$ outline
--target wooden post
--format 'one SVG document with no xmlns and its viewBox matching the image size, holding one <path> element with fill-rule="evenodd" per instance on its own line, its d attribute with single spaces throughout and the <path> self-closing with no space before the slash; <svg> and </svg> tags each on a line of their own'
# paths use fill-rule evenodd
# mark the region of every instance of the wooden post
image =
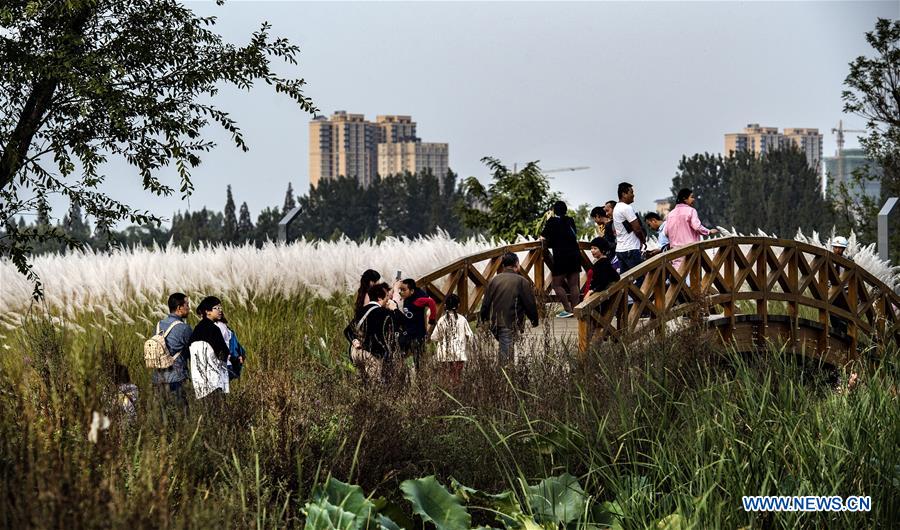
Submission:
<svg viewBox="0 0 900 530">
<path fill-rule="evenodd" d="M 768 333 L 768 297 L 767 264 L 767 243 L 760 243 L 760 251 L 756 261 L 756 276 L 758 285 L 761 289 L 760 296 L 757 300 L 757 314 L 760 318 L 757 346 L 764 349 L 767 345 Z"/>
<path fill-rule="evenodd" d="M 653 300 L 656 310 L 656 317 L 658 321 L 658 333 L 660 337 L 665 337 L 666 333 L 665 303 L 666 299 L 666 270 L 665 266 L 667 261 L 664 257 L 662 263 L 657 267 L 656 272 L 657 276 L 653 285 Z"/>
<path fill-rule="evenodd" d="M 728 321 L 723 338 L 727 341 L 732 341 L 736 322 L 735 311 L 735 296 L 736 292 L 735 279 L 735 253 L 740 252 L 739 246 L 732 240 L 723 250 L 729 253 L 724 261 L 725 267 L 723 282 L 728 290 L 728 300 L 723 303 L 724 314 Z"/>
<path fill-rule="evenodd" d="M 593 318 L 590 314 L 585 317 L 578 320 L 578 338 L 579 350 L 582 354 L 586 353 L 589 347 L 590 339 L 592 334 L 593 322 Z M 583 361 L 586 355 L 582 355 L 582 359 Z"/>
<path fill-rule="evenodd" d="M 820 266 L 816 272 L 819 276 L 816 280 L 818 284 L 820 293 L 824 293 L 824 301 L 823 308 L 819 308 L 819 321 L 823 328 L 821 334 L 822 339 L 817 343 L 817 355 L 821 358 L 828 354 L 830 347 L 830 313 L 828 309 L 829 287 L 829 273 L 831 265 L 830 251 L 821 257 Z"/>
<path fill-rule="evenodd" d="M 462 265 L 462 272 L 458 278 L 456 287 L 457 293 L 460 299 L 460 308 L 465 308 L 467 314 L 472 308 L 469 307 L 469 292 L 468 283 L 470 263 L 466 260 Z"/>
<path fill-rule="evenodd" d="M 850 338 L 850 347 L 845 362 L 856 358 L 857 354 L 858 340 L 858 331 L 857 320 L 860 316 L 857 314 L 858 304 L 858 275 L 854 270 L 845 270 L 844 276 L 848 276 L 847 297 L 849 311 L 853 317 L 848 322 L 847 333 Z M 839 288 L 843 288 L 842 284 Z"/>
<path fill-rule="evenodd" d="M 798 249 L 794 247 L 789 260 L 784 264 L 788 267 L 787 274 L 788 278 L 787 281 L 791 294 L 791 301 L 788 302 L 788 312 L 790 320 L 790 337 L 791 349 L 797 351 L 798 341 L 799 313 L 799 309 L 797 301 L 801 295 L 799 292 L 799 278 Z"/>
<path fill-rule="evenodd" d="M 536 251 L 537 255 L 535 259 L 533 268 L 534 272 L 534 282 L 536 294 L 540 296 L 544 296 L 545 290 L 545 279 L 544 256 L 544 242 L 540 240 L 540 244 Z"/>
</svg>

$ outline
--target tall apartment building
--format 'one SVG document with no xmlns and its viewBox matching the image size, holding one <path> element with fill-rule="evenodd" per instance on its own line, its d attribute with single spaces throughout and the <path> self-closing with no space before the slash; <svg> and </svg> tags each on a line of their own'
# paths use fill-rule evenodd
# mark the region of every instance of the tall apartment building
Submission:
<svg viewBox="0 0 900 530">
<path fill-rule="evenodd" d="M 791 142 L 802 152 L 806 155 L 807 161 L 810 167 L 819 169 L 823 156 L 823 135 L 819 133 L 818 128 L 784 128 L 784 139 L 786 143 Z"/>
<path fill-rule="evenodd" d="M 366 121 L 362 114 L 349 114 L 344 111 L 337 111 L 330 118 L 318 117 L 310 121 L 309 175 L 311 185 L 315 187 L 323 179 L 331 179 L 343 176 L 356 178 L 365 186 L 369 185 L 379 176 L 405 172 L 413 173 L 429 169 L 437 176 L 443 177 L 448 169 L 448 143 L 423 143 L 416 135 L 416 123 L 412 121 L 411 116 L 391 115 L 378 115 L 375 122 Z"/>
<path fill-rule="evenodd" d="M 375 154 L 379 132 L 375 125 L 365 120 L 363 114 L 349 114 L 344 111 L 336 111 L 331 118 L 317 117 L 310 122 L 309 153 L 310 184 L 315 187 L 321 179 L 335 178 L 340 175 L 356 177 L 364 185 L 371 184 L 377 173 L 377 160 Z"/>
<path fill-rule="evenodd" d="M 430 169 L 433 175 L 442 178 L 446 175 L 448 168 L 448 143 L 402 142 L 400 143 L 380 143 L 377 148 L 378 164 L 378 174 L 383 176 L 407 172 L 414 173 Z"/>
<path fill-rule="evenodd" d="M 780 149 L 792 143 L 805 154 L 810 167 L 819 168 L 823 150 L 823 135 L 814 128 L 785 128 L 782 134 L 774 127 L 762 127 L 758 124 L 750 123 L 741 133 L 725 133 L 725 155 L 739 151 L 750 151 L 760 155 L 764 154 L 772 150 Z"/>
</svg>

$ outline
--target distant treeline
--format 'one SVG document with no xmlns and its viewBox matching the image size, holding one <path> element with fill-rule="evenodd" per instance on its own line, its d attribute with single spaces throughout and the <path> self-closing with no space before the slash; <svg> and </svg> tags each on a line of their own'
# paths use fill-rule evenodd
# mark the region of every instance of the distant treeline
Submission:
<svg viewBox="0 0 900 530">
<path fill-rule="evenodd" d="M 242 202 L 238 210 L 230 185 L 227 189 L 223 212 L 204 208 L 198 211 L 175 212 L 170 227 L 150 225 L 129 227 L 120 231 L 110 231 L 108 235 L 94 229 L 78 205 L 72 205 L 62 221 L 53 224 L 47 211 L 39 211 L 35 222 L 28 224 L 23 217 L 18 218 L 19 229 L 39 234 L 58 233 L 97 249 L 109 246 L 145 246 L 173 244 L 185 249 L 200 242 L 240 244 L 251 242 L 259 246 L 269 240 L 276 241 L 279 221 L 298 205 L 303 209 L 290 226 L 289 239 L 335 239 L 344 236 L 357 241 L 392 236 L 416 236 L 434 233 L 439 228 L 456 237 L 467 235 L 458 212 L 464 195 L 455 173 L 449 172 L 440 179 L 428 172 L 388 176 L 364 188 L 356 179 L 343 177 L 324 181 L 304 195 L 296 197 L 291 183 L 287 188 L 282 205 L 266 207 L 253 220 L 246 202 Z M 32 246 L 32 255 L 66 250 L 64 242 L 36 238 Z"/>
</svg>

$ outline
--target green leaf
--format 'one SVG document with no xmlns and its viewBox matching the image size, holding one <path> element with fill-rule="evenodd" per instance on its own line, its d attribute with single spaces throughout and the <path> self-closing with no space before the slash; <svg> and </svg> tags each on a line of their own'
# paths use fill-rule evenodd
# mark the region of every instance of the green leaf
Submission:
<svg viewBox="0 0 900 530">
<path fill-rule="evenodd" d="M 359 486 L 347 484 L 333 478 L 329 478 L 326 483 L 324 489 L 319 492 L 320 497 L 325 499 L 330 503 L 350 512 L 364 523 L 370 518 L 375 507 L 373 503 L 367 499 L 362 490 Z M 316 498 L 315 492 L 313 497 Z"/>
<path fill-rule="evenodd" d="M 585 511 L 585 494 L 575 477 L 566 473 L 560 476 L 545 479 L 535 486 L 525 486 L 527 503 L 538 522 L 569 523 L 582 517 Z"/>
<path fill-rule="evenodd" d="M 332 529 L 351 530 L 357 530 L 370 527 L 369 522 L 375 512 L 375 504 L 367 499 L 359 486 L 347 484 L 333 478 L 329 478 L 324 486 L 317 487 L 313 492 L 312 501 L 306 505 L 307 520 L 305 528 L 309 530 L 328 530 Z M 378 522 L 386 528 L 392 529 L 397 526 L 388 518 L 383 516 L 386 523 Z"/>
<path fill-rule="evenodd" d="M 522 524 L 517 520 L 524 517 L 521 507 L 517 501 L 513 492 L 508 490 L 497 494 L 490 494 L 464 485 L 451 477 L 451 487 L 456 495 L 469 505 L 487 509 L 495 512 L 497 520 L 507 527 L 517 527 Z"/>
<path fill-rule="evenodd" d="M 414 512 L 427 522 L 431 522 L 440 530 L 469 530 L 471 517 L 456 495 L 452 494 L 432 476 L 423 478 L 404 481 L 400 486 L 405 498 L 411 502 Z"/>
<path fill-rule="evenodd" d="M 316 503 L 307 503 L 305 510 L 307 517 L 306 523 L 304 528 L 307 530 L 353 530 L 358 528 L 356 515 L 339 507 L 331 504 L 326 500 L 323 499 Z"/>
</svg>

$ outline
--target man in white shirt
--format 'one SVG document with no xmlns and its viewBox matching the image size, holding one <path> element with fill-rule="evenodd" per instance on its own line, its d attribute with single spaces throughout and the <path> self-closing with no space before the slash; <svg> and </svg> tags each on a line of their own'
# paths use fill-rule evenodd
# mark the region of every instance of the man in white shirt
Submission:
<svg viewBox="0 0 900 530">
<path fill-rule="evenodd" d="M 624 275 L 628 270 L 637 266 L 643 262 L 642 252 L 646 247 L 646 240 L 640 223 L 632 206 L 635 194 L 633 186 L 629 183 L 623 182 L 618 185 L 618 193 L 619 201 L 613 209 L 613 225 L 616 236 L 616 252 L 620 265 L 620 274 Z M 639 278 L 638 285 L 643 281 Z"/>
</svg>

